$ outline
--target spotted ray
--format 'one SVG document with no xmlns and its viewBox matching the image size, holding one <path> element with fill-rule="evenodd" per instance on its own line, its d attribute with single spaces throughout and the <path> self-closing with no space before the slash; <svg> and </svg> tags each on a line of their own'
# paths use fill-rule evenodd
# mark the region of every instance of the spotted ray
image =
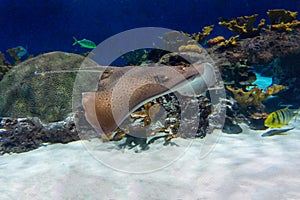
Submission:
<svg viewBox="0 0 300 200">
<path fill-rule="evenodd" d="M 212 66 L 205 62 L 204 64 L 186 67 L 180 66 L 160 66 L 144 67 L 138 66 L 116 67 L 108 67 L 102 75 L 97 92 L 87 92 L 82 94 L 82 103 L 84 108 L 87 121 L 100 133 L 108 133 L 115 130 L 131 113 L 144 104 L 156 98 L 172 92 L 178 92 L 183 95 L 188 96 L 198 95 L 206 91 L 210 87 L 216 84 L 216 77 Z"/>
</svg>

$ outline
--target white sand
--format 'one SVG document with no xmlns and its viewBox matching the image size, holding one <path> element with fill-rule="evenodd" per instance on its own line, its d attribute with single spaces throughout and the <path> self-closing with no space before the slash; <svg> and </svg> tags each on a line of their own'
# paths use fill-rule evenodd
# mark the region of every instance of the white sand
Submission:
<svg viewBox="0 0 300 200">
<path fill-rule="evenodd" d="M 50 145 L 27 153 L 0 156 L 0 199 L 56 199 L 184 199 L 281 199 L 300 199 L 300 132 L 298 128 L 288 132 L 286 136 L 261 137 L 262 131 L 245 131 L 238 135 L 221 134 L 218 139 L 218 134 L 206 136 L 206 140 L 194 140 L 188 149 L 184 147 L 190 144 L 188 140 L 177 139 L 176 142 L 181 146 L 162 146 L 160 142 L 156 142 L 149 150 L 141 153 L 136 153 L 132 150 L 117 150 L 113 144 L 109 143 L 102 144 L 98 141 L 88 142 L 76 142 L 65 144 Z"/>
</svg>

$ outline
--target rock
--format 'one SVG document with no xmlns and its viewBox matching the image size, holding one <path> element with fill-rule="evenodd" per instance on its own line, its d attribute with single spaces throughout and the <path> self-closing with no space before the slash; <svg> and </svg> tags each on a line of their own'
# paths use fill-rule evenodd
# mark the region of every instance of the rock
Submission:
<svg viewBox="0 0 300 200">
<path fill-rule="evenodd" d="M 44 122 L 50 122 L 59 121 L 65 119 L 68 114 L 72 112 L 72 99 L 73 87 L 76 75 L 76 73 L 59 73 L 35 75 L 35 72 L 40 72 L 70 69 L 75 69 L 81 67 L 85 57 L 76 54 L 61 52 L 52 52 L 44 54 L 38 56 L 23 62 L 12 68 L 4 77 L 0 84 L 0 116 L 15 117 L 37 117 Z M 90 66 L 94 66 L 95 62 L 85 60 L 85 65 Z"/>
<path fill-rule="evenodd" d="M 281 58 L 277 60 L 276 65 L 274 65 L 274 71 L 273 80 L 274 84 L 279 84 L 283 85 L 287 87 L 287 89 L 279 93 L 278 95 L 282 100 L 282 104 L 293 104 L 298 107 L 300 106 L 300 76 L 299 78 L 300 70 L 299 66 L 300 60 L 300 51 L 296 54 L 291 54 L 285 57 L 286 58 Z"/>
<path fill-rule="evenodd" d="M 265 119 L 252 119 L 251 118 L 249 127 L 253 130 L 265 130 L 267 127 L 264 126 L 264 123 Z"/>
<path fill-rule="evenodd" d="M 17 153 L 26 152 L 38 148 L 47 144 L 60 143 L 66 143 L 80 139 L 78 132 L 75 126 L 73 114 L 64 120 L 58 122 L 47 124 L 43 124 L 39 119 L 35 117 L 31 118 L 0 118 L 0 154 L 9 153 Z"/>
<path fill-rule="evenodd" d="M 242 132 L 243 131 L 241 127 L 237 124 L 233 124 L 230 120 L 226 119 L 225 122 L 224 126 L 222 130 L 224 133 L 231 134 L 238 134 Z"/>
</svg>

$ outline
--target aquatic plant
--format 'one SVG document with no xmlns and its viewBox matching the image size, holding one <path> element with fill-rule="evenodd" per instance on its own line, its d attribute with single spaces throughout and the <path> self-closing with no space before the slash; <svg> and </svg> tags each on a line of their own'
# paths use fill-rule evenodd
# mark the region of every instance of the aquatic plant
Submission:
<svg viewBox="0 0 300 200">
<path fill-rule="evenodd" d="M 259 14 L 253 14 L 255 15 L 248 16 L 244 16 L 238 17 L 229 21 L 220 21 L 219 24 L 227 28 L 231 31 L 235 32 L 236 34 L 240 35 L 241 38 L 246 38 L 253 37 L 259 35 L 265 23 L 265 19 L 261 19 L 259 24 L 257 28 L 254 28 L 253 26 L 255 22 L 258 15 Z"/>
<path fill-rule="evenodd" d="M 230 86 L 226 86 L 226 88 L 234 94 L 234 98 L 239 104 L 242 108 L 245 108 L 252 105 L 258 105 L 264 100 L 271 95 L 272 95 L 276 94 L 282 90 L 284 90 L 286 87 L 282 85 L 275 85 L 268 87 L 266 91 L 264 93 L 263 89 L 262 89 L 255 87 L 253 88 L 249 91 L 245 91 L 242 89 L 241 88 L 235 89 L 234 88 Z"/>
<path fill-rule="evenodd" d="M 271 23 L 272 24 L 268 27 L 272 30 L 285 31 L 289 32 L 293 31 L 294 28 L 300 25 L 300 21 L 296 20 L 296 15 L 297 17 L 298 12 L 286 11 L 288 10 L 280 9 L 276 9 L 272 10 L 269 10 L 267 13 L 270 19 Z"/>
</svg>

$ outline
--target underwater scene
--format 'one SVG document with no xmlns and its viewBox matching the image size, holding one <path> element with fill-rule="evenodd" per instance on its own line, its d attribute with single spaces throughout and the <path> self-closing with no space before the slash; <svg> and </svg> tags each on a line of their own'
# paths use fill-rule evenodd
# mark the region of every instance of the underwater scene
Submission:
<svg viewBox="0 0 300 200">
<path fill-rule="evenodd" d="M 1 36 L 0 41 L 0 200 L 21 199 L 61 199 L 148 200 L 225 199 L 300 199 L 300 13 L 300 1 L 196 0 L 177 1 L 163 0 L 47 0 L 43 1 L 31 0 L 16 1 L 12 0 L 1 0 L 0 13 Z"/>
</svg>

